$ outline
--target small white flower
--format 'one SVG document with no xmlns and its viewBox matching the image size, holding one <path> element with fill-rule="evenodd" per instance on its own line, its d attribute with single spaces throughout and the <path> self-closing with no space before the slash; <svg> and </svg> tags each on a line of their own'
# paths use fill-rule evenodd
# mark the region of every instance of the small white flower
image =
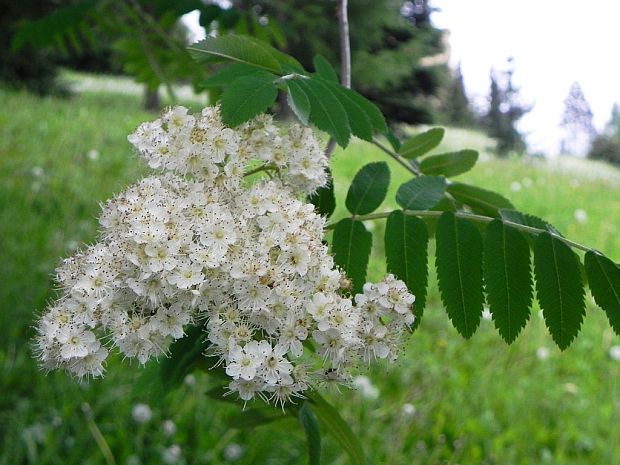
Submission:
<svg viewBox="0 0 620 465">
<path fill-rule="evenodd" d="M 536 352 L 536 355 L 538 359 L 542 360 L 546 360 L 549 358 L 550 354 L 550 350 L 546 347 L 539 347 Z"/>
<path fill-rule="evenodd" d="M 488 307 L 484 307 L 482 314 L 482 318 L 485 320 L 489 321 L 492 320 L 492 314 L 489 308 Z"/>
<path fill-rule="evenodd" d="M 363 397 L 370 400 L 374 400 L 378 398 L 380 393 L 379 389 L 376 387 L 368 377 L 363 375 L 359 375 L 354 378 L 352 382 L 353 386 L 358 390 Z"/>
<path fill-rule="evenodd" d="M 150 407 L 147 404 L 139 403 L 134 405 L 132 409 L 132 416 L 133 420 L 137 423 L 146 423 L 150 421 L 153 415 Z"/>
<path fill-rule="evenodd" d="M 517 181 L 513 181 L 510 185 L 510 190 L 513 192 L 518 192 L 522 189 L 522 185 L 521 183 Z"/>
<path fill-rule="evenodd" d="M 168 465 L 172 465 L 177 463 L 181 460 L 182 452 L 180 446 L 174 444 L 162 450 L 161 454 L 162 462 Z"/>
<path fill-rule="evenodd" d="M 168 419 L 163 421 L 162 426 L 162 430 L 164 434 L 164 435 L 169 437 L 175 434 L 177 430 L 176 424 L 172 420 Z"/>
<path fill-rule="evenodd" d="M 409 403 L 405 403 L 402 407 L 402 411 L 403 415 L 407 417 L 411 417 L 415 415 L 417 411 L 416 407 L 413 404 Z"/>
<path fill-rule="evenodd" d="M 243 449 L 240 445 L 235 443 L 231 443 L 226 446 L 223 452 L 224 458 L 225 460 L 230 462 L 238 460 L 243 454 Z"/>
<path fill-rule="evenodd" d="M 588 220 L 588 216 L 585 210 L 581 209 L 576 209 L 574 212 L 574 216 L 575 220 L 579 223 L 584 223 Z"/>
<path fill-rule="evenodd" d="M 609 348 L 609 355 L 612 360 L 616 361 L 620 361 L 620 345 L 615 345 Z"/>
</svg>

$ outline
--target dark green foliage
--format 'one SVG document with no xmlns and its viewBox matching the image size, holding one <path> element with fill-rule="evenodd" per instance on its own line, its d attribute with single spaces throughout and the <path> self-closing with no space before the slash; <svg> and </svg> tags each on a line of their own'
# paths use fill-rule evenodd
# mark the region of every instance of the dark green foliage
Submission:
<svg viewBox="0 0 620 465">
<path fill-rule="evenodd" d="M 513 342 L 525 325 L 529 317 L 533 296 L 530 253 L 529 245 L 521 233 L 499 220 L 495 220 L 486 227 L 484 239 L 484 278 L 488 301 L 495 325 L 503 339 L 508 343 Z"/>
<path fill-rule="evenodd" d="M 339 82 L 338 76 L 336 72 L 330 63 L 321 55 L 316 55 L 313 60 L 314 69 L 316 74 L 321 78 L 335 82 Z"/>
<path fill-rule="evenodd" d="M 474 150 L 462 150 L 460 151 L 428 156 L 420 162 L 420 170 L 427 175 L 442 175 L 448 177 L 455 176 L 466 172 L 473 168 L 478 159 L 478 152 Z"/>
<path fill-rule="evenodd" d="M 321 439 L 318 421 L 308 402 L 304 401 L 298 413 L 298 418 L 305 432 L 308 446 L 309 461 L 309 465 L 320 465 L 321 459 Z"/>
<path fill-rule="evenodd" d="M 374 162 L 366 165 L 358 171 L 351 184 L 348 191 L 345 203 L 349 211 L 354 215 L 362 215 L 370 213 L 377 209 L 381 204 L 385 198 L 389 186 L 390 176 L 390 172 L 387 163 L 383 162 Z"/>
<path fill-rule="evenodd" d="M 311 409 L 324 427 L 329 431 L 340 446 L 347 454 L 352 465 L 367 465 L 367 463 L 362 446 L 357 437 L 352 431 L 348 423 L 344 421 L 336 409 L 330 404 L 314 389 L 307 397 L 307 402 L 311 405 Z"/>
<path fill-rule="evenodd" d="M 169 391 L 182 383 L 186 375 L 190 373 L 196 368 L 196 364 L 204 359 L 204 352 L 207 346 L 207 335 L 203 328 L 197 326 L 191 328 L 186 336 L 173 343 L 170 349 L 170 356 L 162 360 L 160 367 L 161 379 L 165 392 Z"/>
<path fill-rule="evenodd" d="M 246 77 L 255 73 L 256 69 L 255 67 L 244 63 L 235 63 L 217 70 L 201 83 L 201 87 L 205 88 L 218 87 L 224 87 L 240 77 Z"/>
<path fill-rule="evenodd" d="M 398 153 L 405 158 L 411 159 L 416 158 L 429 152 L 440 144 L 446 131 L 442 128 L 433 128 L 422 133 L 415 135 L 403 143 L 399 148 Z"/>
<path fill-rule="evenodd" d="M 426 225 L 422 220 L 413 216 L 405 215 L 401 210 L 395 210 L 388 216 L 385 231 L 385 251 L 387 271 L 393 274 L 406 283 L 409 290 L 415 295 L 414 312 L 416 316 L 414 327 L 418 326 L 423 313 L 426 301 L 428 274 L 428 245 L 429 237 Z"/>
<path fill-rule="evenodd" d="M 372 234 L 366 230 L 362 222 L 356 221 L 349 218 L 345 218 L 337 223 L 333 233 L 332 248 L 335 263 L 341 267 L 352 281 L 353 285 L 352 290 L 352 294 L 360 293 L 365 282 L 367 268 L 372 246 Z"/>
<path fill-rule="evenodd" d="M 471 208 L 473 212 L 493 217 L 499 217 L 499 209 L 515 209 L 510 201 L 497 193 L 463 183 L 452 183 L 447 188 L 448 192 L 458 201 L 466 205 Z"/>
<path fill-rule="evenodd" d="M 512 82 L 513 71 L 512 66 L 512 59 L 508 59 L 509 69 L 501 73 L 492 72 L 490 77 L 489 108 L 483 119 L 483 125 L 490 137 L 494 138 L 497 143 L 496 150 L 498 154 L 504 156 L 510 153 L 522 154 L 527 148 L 523 137 L 516 128 L 516 124 L 531 108 L 523 104 L 519 100 L 518 90 Z"/>
<path fill-rule="evenodd" d="M 443 100 L 442 111 L 443 121 L 447 124 L 454 127 L 467 128 L 475 127 L 477 124 L 476 117 L 472 109 L 467 95 L 465 89 L 461 68 L 459 64 L 448 84 Z"/>
<path fill-rule="evenodd" d="M 604 134 L 595 137 L 592 143 L 588 155 L 589 159 L 605 161 L 620 166 L 620 138 Z"/>
<path fill-rule="evenodd" d="M 396 201 L 403 209 L 414 210 L 427 210 L 433 208 L 443 197 L 446 190 L 446 181 L 444 177 L 440 176 L 420 176 L 409 181 L 401 185 L 398 190 L 396 196 Z"/>
<path fill-rule="evenodd" d="M 336 207 L 336 201 L 334 191 L 333 178 L 330 171 L 329 176 L 328 184 L 318 189 L 315 193 L 308 197 L 308 201 L 314 205 L 315 205 L 315 211 L 320 214 L 326 217 L 330 217 L 333 213 Z"/>
<path fill-rule="evenodd" d="M 478 228 L 470 222 L 456 216 L 451 212 L 444 212 L 437 222 L 436 237 L 436 263 L 439 287 L 442 299 L 450 319 L 457 330 L 463 337 L 468 338 L 473 335 L 479 324 L 483 309 L 484 302 L 482 272 L 483 242 Z"/>
<path fill-rule="evenodd" d="M 544 231 L 538 237 L 535 244 L 534 265 L 536 280 L 537 297 L 544 314 L 545 322 L 556 344 L 563 350 L 568 347 L 579 331 L 585 312 L 585 294 L 581 274 L 579 259 L 569 246 L 559 239 Z"/>
<path fill-rule="evenodd" d="M 266 72 L 261 72 L 235 79 L 232 84 L 226 88 L 221 97 L 222 105 L 222 121 L 230 127 L 234 127 L 252 118 L 268 109 L 275 101 L 277 97 L 277 89 L 274 82 L 278 77 L 274 75 Z"/>
<path fill-rule="evenodd" d="M 319 129 L 323 130 L 333 137 L 340 146 L 346 147 L 350 139 L 351 129 L 348 122 L 347 114 L 343 106 L 329 88 L 322 81 L 311 79 L 300 79 L 298 82 L 310 100 L 311 109 L 310 116 L 311 120 Z"/>
<path fill-rule="evenodd" d="M 616 334 L 620 334 L 620 268 L 608 258 L 597 252 L 590 251 L 585 254 L 585 268 L 587 275 L 591 292 L 596 302 L 606 313 L 610 323 Z"/>
</svg>

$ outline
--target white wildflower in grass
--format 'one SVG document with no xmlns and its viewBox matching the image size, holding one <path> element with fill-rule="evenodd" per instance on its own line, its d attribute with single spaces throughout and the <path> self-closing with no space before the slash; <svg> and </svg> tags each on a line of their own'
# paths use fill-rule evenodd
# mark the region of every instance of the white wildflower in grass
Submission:
<svg viewBox="0 0 620 465">
<path fill-rule="evenodd" d="M 379 397 L 380 393 L 379 389 L 377 388 L 367 376 L 359 375 L 354 377 L 352 383 L 353 387 L 358 390 L 362 397 L 366 399 L 373 400 L 377 399 Z"/>
<path fill-rule="evenodd" d="M 521 183 L 517 181 L 513 181 L 510 185 L 510 190 L 513 192 L 518 192 L 522 189 L 522 185 Z"/>
<path fill-rule="evenodd" d="M 177 430 L 176 424 L 172 420 L 168 419 L 163 421 L 161 426 L 163 432 L 165 436 L 169 437 L 175 434 Z"/>
<path fill-rule="evenodd" d="M 615 345 L 609 348 L 609 355 L 612 360 L 616 361 L 620 361 L 620 345 Z"/>
<path fill-rule="evenodd" d="M 492 320 L 493 315 L 488 307 L 484 307 L 482 314 L 482 318 L 485 320 L 489 321 Z"/>
<path fill-rule="evenodd" d="M 184 337 L 190 324 L 205 330 L 210 354 L 216 356 L 230 379 L 228 390 L 246 402 L 258 396 L 282 406 L 320 381 L 350 382 L 352 369 L 376 359 L 395 360 L 414 317 L 411 310 L 415 299 L 403 282 L 388 274 L 380 283 L 364 285 L 362 294 L 347 296 L 349 279 L 336 267 L 324 240 L 325 219 L 314 211 L 314 206 L 301 200 L 327 183 L 327 160 L 311 130 L 297 125 L 283 130 L 274 125 L 270 116 L 262 115 L 234 130 L 223 125 L 217 107 L 205 109 L 194 116 L 181 106 L 167 109 L 159 120 L 142 124 L 128 139 L 155 172 L 105 203 L 100 219 L 101 231 L 99 241 L 60 264 L 55 275 L 62 294 L 39 319 L 36 341 L 40 362 L 46 369 L 63 368 L 80 377 L 102 376 L 107 355 L 114 349 L 142 364 L 167 354 L 172 342 Z M 139 403 L 131 412 L 136 422 L 150 421 L 150 407 Z M 196 379 L 189 375 L 184 382 L 192 386 Z"/>
<path fill-rule="evenodd" d="M 161 451 L 161 458 L 163 463 L 167 465 L 172 465 L 177 463 L 181 460 L 182 456 L 182 451 L 179 445 L 174 444 L 166 448 Z"/>
<path fill-rule="evenodd" d="M 413 404 L 409 403 L 405 403 L 402 407 L 402 411 L 403 415 L 407 417 L 411 417 L 415 415 L 417 411 L 416 407 Z"/>
<path fill-rule="evenodd" d="M 152 411 L 150 407 L 146 404 L 139 403 L 133 406 L 132 411 L 132 416 L 133 420 L 137 423 L 146 423 L 150 421 L 152 417 Z"/>
<path fill-rule="evenodd" d="M 224 449 L 223 454 L 225 461 L 232 462 L 238 460 L 243 454 L 243 449 L 241 445 L 234 443 L 232 443 L 227 445 Z"/>
<path fill-rule="evenodd" d="M 536 355 L 539 360 L 543 360 L 543 361 L 548 359 L 550 355 L 550 351 L 549 348 L 542 346 L 544 347 L 539 347 L 536 352 Z"/>
<path fill-rule="evenodd" d="M 582 209 L 576 209 L 574 212 L 574 219 L 579 223 L 585 223 L 587 220 L 588 216 L 586 211 Z"/>
</svg>

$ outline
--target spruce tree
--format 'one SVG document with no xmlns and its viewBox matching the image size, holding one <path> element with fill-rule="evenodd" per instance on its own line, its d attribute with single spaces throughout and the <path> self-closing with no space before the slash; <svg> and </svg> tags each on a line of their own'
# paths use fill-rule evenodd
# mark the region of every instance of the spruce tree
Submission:
<svg viewBox="0 0 620 465">
<path fill-rule="evenodd" d="M 592 140 L 596 133 L 595 129 L 592 122 L 593 116 L 591 109 L 579 84 L 575 81 L 571 86 L 568 96 L 564 101 L 565 107 L 561 123 L 564 133 L 560 149 L 562 154 L 567 154 L 583 156 L 588 152 Z"/>
</svg>

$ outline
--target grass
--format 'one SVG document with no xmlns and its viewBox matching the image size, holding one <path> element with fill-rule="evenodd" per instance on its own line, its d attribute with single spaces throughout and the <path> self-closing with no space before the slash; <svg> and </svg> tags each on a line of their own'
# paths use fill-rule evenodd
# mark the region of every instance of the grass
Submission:
<svg viewBox="0 0 620 465">
<path fill-rule="evenodd" d="M 120 94 L 86 91 L 66 101 L 0 90 L 0 279 L 0 464 L 111 464 L 104 452 L 107 444 L 115 464 L 162 463 L 170 445 L 179 444 L 183 454 L 177 463 L 304 463 L 306 448 L 300 427 L 290 420 L 252 430 L 230 427 L 239 412 L 233 407 L 203 395 L 213 381 L 200 372 L 164 399 L 155 398 L 148 385 L 138 384 L 141 368 L 113 359 L 105 379 L 80 385 L 62 373 L 40 373 L 30 351 L 33 319 L 53 295 L 51 274 L 59 258 L 71 254 L 79 244 L 95 240 L 99 203 L 137 178 L 144 170 L 132 154 L 125 137 L 141 122 L 154 116 L 140 111 L 140 97 L 131 93 Z M 378 399 L 365 390 L 327 393 L 362 439 L 369 457 L 376 463 L 456 464 L 613 463 L 620 454 L 620 435 L 614 426 L 620 419 L 619 362 L 609 357 L 610 349 L 620 342 L 610 329 L 604 314 L 589 301 L 587 317 L 578 340 L 563 354 L 554 347 L 536 308 L 526 329 L 513 345 L 506 346 L 488 320 L 470 340 L 464 341 L 451 326 L 439 302 L 435 284 L 432 278 L 429 305 L 419 330 L 412 336 L 404 355 L 394 367 L 373 366 L 368 377 L 379 392 Z M 476 169 L 458 179 L 495 190 L 511 198 L 516 207 L 546 218 L 572 239 L 595 246 L 618 261 L 620 257 L 620 202 L 614 201 L 620 188 L 620 171 L 587 162 L 553 163 L 531 159 L 497 160 L 484 153 Z M 336 152 L 333 162 L 338 198 L 342 204 L 348 181 L 364 163 L 385 158 L 372 146 L 355 143 L 345 152 Z M 441 151 L 470 147 L 484 150 L 490 142 L 476 133 L 450 130 Z M 369 274 L 375 280 L 385 272 L 381 258 L 383 222 L 373 222 L 376 251 Z M 390 162 L 393 186 L 382 209 L 392 209 L 395 188 L 409 176 L 401 167 Z M 141 425 L 132 420 L 131 410 L 138 403 L 149 403 L 153 409 L 153 419 Z M 324 463 L 347 464 L 330 437 L 325 438 Z M 168 418 L 176 423 L 176 432 L 168 435 L 161 424 Z M 340 204 L 334 218 L 346 216 Z M 101 433 L 106 445 L 96 442 Z"/>
</svg>

